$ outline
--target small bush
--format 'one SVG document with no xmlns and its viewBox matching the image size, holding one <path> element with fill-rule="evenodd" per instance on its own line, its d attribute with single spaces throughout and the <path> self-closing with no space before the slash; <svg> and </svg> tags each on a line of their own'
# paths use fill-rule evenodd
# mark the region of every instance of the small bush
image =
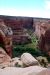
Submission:
<svg viewBox="0 0 50 75">
<path fill-rule="evenodd" d="M 39 61 L 39 63 L 42 65 L 40 66 L 47 67 L 48 66 L 48 62 L 47 58 L 42 56 L 39 56 L 35 58 Z"/>
<path fill-rule="evenodd" d="M 34 57 L 42 55 L 40 50 L 31 48 L 26 47 L 22 47 L 18 46 L 19 47 L 15 47 L 13 50 L 13 57 L 20 56 L 21 56 L 21 54 L 26 52 L 30 53 L 34 56 L 36 56 Z"/>
</svg>

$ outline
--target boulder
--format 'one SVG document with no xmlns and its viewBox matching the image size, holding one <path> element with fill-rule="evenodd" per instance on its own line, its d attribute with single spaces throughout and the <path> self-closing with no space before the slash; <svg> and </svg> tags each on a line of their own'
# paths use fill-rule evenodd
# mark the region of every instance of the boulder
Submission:
<svg viewBox="0 0 50 75">
<path fill-rule="evenodd" d="M 21 56 L 21 61 L 23 62 L 24 66 L 30 66 L 35 65 L 39 65 L 39 62 L 29 53 L 23 53 Z"/>
<path fill-rule="evenodd" d="M 16 57 L 14 58 L 12 58 L 11 65 L 9 66 L 18 67 L 23 67 L 23 64 L 21 60 L 19 59 L 21 58 Z"/>
</svg>

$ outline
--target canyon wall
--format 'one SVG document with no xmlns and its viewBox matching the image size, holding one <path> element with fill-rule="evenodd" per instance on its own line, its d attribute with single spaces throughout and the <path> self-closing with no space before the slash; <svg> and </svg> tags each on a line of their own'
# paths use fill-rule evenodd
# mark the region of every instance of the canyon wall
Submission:
<svg viewBox="0 0 50 75">
<path fill-rule="evenodd" d="M 14 45 L 15 44 L 22 44 L 31 42 L 31 38 L 29 34 L 27 32 L 28 30 L 32 30 L 34 34 L 34 31 L 36 35 L 40 41 L 39 41 L 41 46 L 43 46 L 39 49 L 43 50 L 42 49 L 47 52 L 48 50 L 46 44 L 46 42 L 44 42 L 46 35 L 45 35 L 47 30 L 49 29 L 50 31 L 49 27 L 50 29 L 50 19 L 39 18 L 25 17 L 20 17 L 6 16 L 0 16 L 0 19 L 4 19 L 3 20 L 6 26 L 7 25 L 9 27 L 11 27 L 13 31 L 13 35 L 12 36 Z M 50 51 L 49 49 L 49 53 L 50 55 Z M 43 47 L 46 46 L 46 48 Z M 46 40 L 48 41 L 47 38 Z M 49 34 L 48 36 L 50 36 Z M 50 39 L 50 38 L 49 37 L 49 39 Z M 45 44 L 45 45 L 44 46 L 44 44 Z M 49 45 L 50 45 L 50 44 L 49 43 Z M 49 48 L 49 47 L 48 46 L 48 48 Z"/>
</svg>

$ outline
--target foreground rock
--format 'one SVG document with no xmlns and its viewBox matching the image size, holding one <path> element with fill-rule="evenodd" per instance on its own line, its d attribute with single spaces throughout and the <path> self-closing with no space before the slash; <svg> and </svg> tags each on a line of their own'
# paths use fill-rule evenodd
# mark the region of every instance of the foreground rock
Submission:
<svg viewBox="0 0 50 75">
<path fill-rule="evenodd" d="M 45 69 L 47 70 L 44 70 L 38 73 L 37 75 L 50 75 L 50 70 L 49 69 Z"/>
<path fill-rule="evenodd" d="M 23 64 L 21 60 L 19 59 L 21 58 L 16 57 L 11 59 L 9 55 L 6 53 L 4 49 L 0 47 L 0 68 L 11 67 L 23 67 Z"/>
<path fill-rule="evenodd" d="M 39 65 L 38 62 L 31 54 L 27 53 L 22 54 L 21 59 L 17 57 L 16 57 L 12 59 L 10 58 L 4 50 L 5 49 L 0 48 L 0 75 L 50 75 L 50 71 L 46 68 L 44 68 L 40 66 Z M 24 68 L 21 67 L 26 67 Z M 36 66 L 37 64 L 38 66 Z M 17 67 L 16 68 L 16 66 L 17 66 Z M 29 66 L 29 67 L 28 68 L 28 66 Z M 19 68 L 20 67 L 22 68 Z"/>
<path fill-rule="evenodd" d="M 0 69 L 0 75 L 50 75 L 50 71 L 45 68 L 43 68 L 39 66 L 32 66 L 25 68 L 21 68 L 11 67 L 7 67 L 3 69 Z"/>
<path fill-rule="evenodd" d="M 12 58 L 10 66 L 13 67 L 11 66 L 16 67 L 24 67 L 24 66 L 21 60 L 19 59 L 21 58 L 16 57 L 14 58 Z"/>
<path fill-rule="evenodd" d="M 31 66 L 34 65 L 32 66 L 39 65 L 39 62 L 29 53 L 23 53 L 21 56 L 21 60 L 23 63 L 25 67 L 30 66 Z"/>
<path fill-rule="evenodd" d="M 30 66 L 34 65 L 32 66 L 39 65 L 38 61 L 30 54 L 28 53 L 23 53 L 21 56 L 21 58 L 16 57 L 11 59 L 8 55 L 4 50 L 4 49 L 0 47 L 0 68 L 7 67 L 26 67 Z"/>
<path fill-rule="evenodd" d="M 10 64 L 11 59 L 8 55 L 3 48 L 0 47 L 0 68 L 3 67 L 9 66 Z"/>
<path fill-rule="evenodd" d="M 39 61 L 39 62 L 41 66 L 46 67 L 48 67 L 48 61 L 46 57 L 42 56 L 39 56 L 35 58 Z"/>
</svg>

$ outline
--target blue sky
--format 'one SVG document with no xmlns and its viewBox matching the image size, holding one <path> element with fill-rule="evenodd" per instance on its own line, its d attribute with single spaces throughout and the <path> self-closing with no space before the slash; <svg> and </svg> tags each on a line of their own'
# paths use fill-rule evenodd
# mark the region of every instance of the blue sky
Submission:
<svg viewBox="0 0 50 75">
<path fill-rule="evenodd" d="M 0 0 L 0 15 L 5 15 L 18 16 L 24 16 L 35 17 L 39 17 L 50 18 L 50 0 Z"/>
<path fill-rule="evenodd" d="M 5 7 L 6 9 L 6 7 L 10 8 L 8 7 L 12 8 L 16 8 L 19 9 L 17 8 L 22 9 L 27 9 L 31 8 L 29 9 L 33 8 L 31 9 L 43 8 L 44 4 L 44 0 L 0 0 L 0 7 Z"/>
</svg>

